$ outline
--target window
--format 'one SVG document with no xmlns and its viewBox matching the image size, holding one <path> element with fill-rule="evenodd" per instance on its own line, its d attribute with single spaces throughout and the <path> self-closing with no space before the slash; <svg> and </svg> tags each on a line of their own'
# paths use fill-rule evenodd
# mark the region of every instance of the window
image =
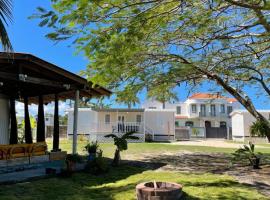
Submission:
<svg viewBox="0 0 270 200">
<path fill-rule="evenodd" d="M 194 104 L 193 103 L 191 109 L 192 107 L 191 111 L 192 109 L 192 113 L 197 113 L 197 106 Z"/>
<path fill-rule="evenodd" d="M 141 123 L 142 121 L 142 116 L 140 115 L 136 115 L 136 121 L 137 123 Z"/>
<path fill-rule="evenodd" d="M 179 121 L 175 121 L 175 127 L 179 127 L 180 126 Z"/>
<path fill-rule="evenodd" d="M 228 106 L 227 109 L 227 114 L 230 114 L 231 113 L 233 109 L 232 106 Z"/>
<path fill-rule="evenodd" d="M 220 127 L 222 128 L 226 128 L 226 122 L 222 121 L 220 123 Z"/>
<path fill-rule="evenodd" d="M 220 106 L 220 111 L 221 113 L 225 113 L 225 106 L 226 105 L 222 104 Z"/>
<path fill-rule="evenodd" d="M 176 109 L 176 114 L 179 114 L 177 115 L 181 114 L 181 106 L 177 106 Z"/>
<path fill-rule="evenodd" d="M 190 121 L 186 121 L 185 124 L 185 126 L 193 127 L 194 126 L 194 122 Z"/>
<path fill-rule="evenodd" d="M 105 123 L 108 124 L 110 123 L 110 114 L 106 114 L 105 117 Z"/>
<path fill-rule="evenodd" d="M 149 107 L 149 109 L 158 109 L 155 107 Z"/>
<path fill-rule="evenodd" d="M 211 105 L 210 108 L 211 117 L 212 116 L 216 116 L 216 109 L 215 105 Z"/>
<path fill-rule="evenodd" d="M 206 116 L 206 108 L 205 104 L 201 104 L 200 109 L 201 107 L 201 111 L 200 112 L 201 116 Z"/>
</svg>

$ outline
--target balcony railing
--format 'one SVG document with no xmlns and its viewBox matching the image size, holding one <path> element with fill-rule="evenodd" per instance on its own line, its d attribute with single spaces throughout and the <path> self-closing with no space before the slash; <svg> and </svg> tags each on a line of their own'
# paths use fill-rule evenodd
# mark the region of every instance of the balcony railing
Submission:
<svg viewBox="0 0 270 200">
<path fill-rule="evenodd" d="M 225 113 L 215 112 L 217 113 L 207 112 L 199 112 L 198 117 L 229 117 L 229 115 Z M 194 114 L 193 115 L 194 117 Z"/>
</svg>

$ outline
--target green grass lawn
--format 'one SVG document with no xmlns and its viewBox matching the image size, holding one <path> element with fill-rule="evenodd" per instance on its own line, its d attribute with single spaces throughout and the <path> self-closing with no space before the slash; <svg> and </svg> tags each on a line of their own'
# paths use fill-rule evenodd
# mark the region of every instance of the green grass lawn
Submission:
<svg viewBox="0 0 270 200">
<path fill-rule="evenodd" d="M 136 199 L 135 194 L 135 185 L 141 182 L 156 180 L 174 182 L 183 184 L 185 197 L 183 199 L 197 200 L 200 199 L 210 200 L 214 199 L 243 200 L 267 199 L 268 198 L 260 194 L 254 189 L 246 185 L 238 183 L 234 178 L 226 175 L 213 174 L 207 173 L 201 174 L 187 173 L 171 171 L 151 170 L 141 167 L 130 166 L 125 164 L 117 168 L 111 168 L 109 172 L 103 175 L 95 176 L 85 173 L 76 173 L 70 178 L 63 178 L 57 177 L 44 179 L 9 185 L 2 185 L 0 188 L 0 200 L 53 200 L 57 199 L 66 200 L 129 200 Z M 124 159 L 131 159 L 131 156 L 138 156 L 142 157 L 146 153 L 152 153 L 158 155 L 161 153 L 175 153 L 183 151 L 213 153 L 231 153 L 236 149 L 230 148 L 220 148 L 200 146 L 195 146 L 173 145 L 166 143 L 131 143 L 127 151 L 121 153 Z M 108 144 L 99 144 L 105 156 L 112 158 L 114 153 L 115 147 L 112 143 Z M 60 149 L 71 152 L 72 144 L 70 140 L 60 140 Z M 86 154 L 83 148 L 87 142 L 85 141 L 78 141 L 78 152 L 81 154 Z M 261 148 L 259 151 L 270 154 L 270 148 Z M 49 151 L 52 147 L 52 142 L 48 139 Z"/>
<path fill-rule="evenodd" d="M 211 200 L 209 199 L 235 200 L 239 199 L 244 200 L 254 200 L 258 199 L 262 200 L 267 199 L 266 197 L 261 195 L 255 190 L 242 184 L 237 183 L 234 179 L 228 176 L 221 175 L 205 174 L 201 175 L 197 174 L 170 172 L 144 171 L 143 168 L 127 166 L 123 166 L 116 168 L 112 168 L 107 174 L 99 176 L 94 176 L 83 173 L 74 174 L 71 178 L 52 178 L 4 186 L 0 186 L 0 200 L 7 200 L 69 200 L 130 200 L 135 199 L 135 185 L 141 182 L 156 180 L 176 182 L 184 185 L 184 190 L 185 195 L 183 199 L 197 200 L 198 199 Z"/>
<path fill-rule="evenodd" d="M 127 157 L 130 155 L 140 155 L 146 153 L 164 153 L 168 152 L 172 153 L 184 151 L 198 152 L 213 153 L 230 153 L 234 152 L 237 148 L 223 148 L 219 147 L 197 146 L 193 146 L 185 145 L 177 144 L 179 145 L 174 145 L 167 143 L 130 143 L 127 151 L 126 151 L 122 153 L 123 157 Z M 100 144 L 100 146 L 103 151 L 105 156 L 110 157 L 112 157 L 114 152 L 115 146 L 111 143 L 104 143 Z M 60 148 L 69 152 L 71 152 L 72 143 L 71 140 L 61 140 L 60 143 Z M 86 153 L 83 149 L 87 142 L 85 141 L 78 141 L 78 152 L 81 154 L 86 154 Z M 270 154 L 270 148 L 258 148 L 257 151 L 263 153 Z M 52 147 L 52 143 L 49 139 L 47 142 L 49 147 L 49 151 Z M 270 145 L 266 144 L 265 147 L 270 147 Z"/>
</svg>

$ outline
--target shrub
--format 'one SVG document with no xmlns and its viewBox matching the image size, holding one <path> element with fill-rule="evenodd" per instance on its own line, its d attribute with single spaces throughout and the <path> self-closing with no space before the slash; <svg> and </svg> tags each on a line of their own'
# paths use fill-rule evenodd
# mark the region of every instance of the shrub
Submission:
<svg viewBox="0 0 270 200">
<path fill-rule="evenodd" d="M 253 123 L 250 127 L 250 132 L 252 136 L 265 137 L 266 137 L 266 135 L 270 132 L 270 128 L 268 123 L 264 121 L 260 120 L 255 121 L 257 122 L 253 122 Z"/>
<path fill-rule="evenodd" d="M 255 153 L 255 145 L 250 142 L 249 141 L 249 145 L 245 145 L 242 147 L 236 150 L 233 154 L 233 161 L 240 160 L 248 160 L 251 166 L 253 166 L 254 169 L 260 169 L 260 165 L 261 155 L 263 154 L 259 153 Z"/>
<path fill-rule="evenodd" d="M 97 153 L 97 157 L 90 161 L 88 161 L 85 167 L 85 171 L 94 175 L 97 175 L 102 174 L 108 171 L 109 167 L 108 169 L 108 164 L 106 160 L 102 157 L 102 150 L 101 150 Z"/>
</svg>

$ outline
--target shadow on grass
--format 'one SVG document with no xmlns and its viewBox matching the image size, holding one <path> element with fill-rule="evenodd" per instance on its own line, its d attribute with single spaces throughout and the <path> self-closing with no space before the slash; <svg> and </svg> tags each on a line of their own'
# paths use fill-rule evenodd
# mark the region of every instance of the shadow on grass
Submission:
<svg viewBox="0 0 270 200">
<path fill-rule="evenodd" d="M 207 179 L 207 176 L 195 175 L 181 174 L 166 172 L 154 172 L 152 171 L 164 166 L 165 163 L 157 162 L 153 163 L 137 161 L 123 161 L 123 165 L 111 168 L 109 172 L 103 175 L 95 176 L 83 172 L 74 174 L 71 178 L 53 178 L 16 184 L 7 186 L 2 186 L 0 189 L 0 200 L 17 200 L 22 199 L 33 200 L 37 199 L 42 200 L 84 200 L 88 199 L 95 200 L 131 200 L 136 198 L 135 193 L 135 188 L 138 183 L 150 180 L 162 180 L 176 182 L 184 185 L 184 189 L 183 200 L 216 199 L 225 199 L 223 200 L 240 199 L 244 200 L 253 199 L 248 196 L 248 189 L 244 186 L 232 180 L 228 179 L 211 178 Z M 240 195 L 238 191 L 244 189 L 246 189 Z"/>
</svg>

